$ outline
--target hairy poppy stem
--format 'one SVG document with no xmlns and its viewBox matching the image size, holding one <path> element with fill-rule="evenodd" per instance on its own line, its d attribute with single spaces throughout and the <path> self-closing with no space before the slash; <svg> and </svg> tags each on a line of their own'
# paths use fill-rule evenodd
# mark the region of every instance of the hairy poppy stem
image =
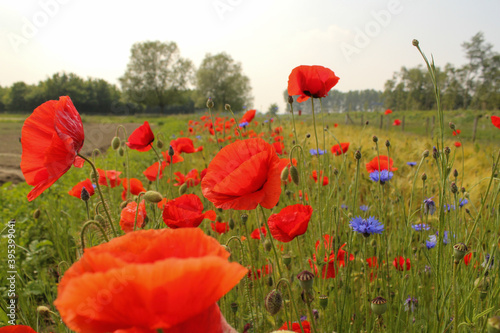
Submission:
<svg viewBox="0 0 500 333">
<path fill-rule="evenodd" d="M 112 219 L 107 206 L 105 202 L 104 197 L 102 192 L 98 181 L 96 181 L 95 184 L 101 200 L 103 206 L 110 225 L 114 235 L 116 238 L 117 234 L 116 231 L 114 227 Z M 79 158 L 80 157 L 90 164 L 94 173 L 95 174 L 97 178 L 98 173 L 95 166 L 92 161 L 87 158 L 79 153 L 78 154 Z"/>
<path fill-rule="evenodd" d="M 136 209 L 134 221 L 134 226 L 133 231 L 135 231 L 137 226 L 137 221 L 139 209 L 140 199 L 145 193 L 146 192 L 140 192 L 137 197 L 136 202 Z"/>
<path fill-rule="evenodd" d="M 162 161 L 162 157 L 160 155 L 154 147 L 153 144 L 149 144 L 156 155 L 158 160 L 158 169 L 156 181 L 156 189 L 159 193 L 159 182 L 161 170 Z"/>
<path fill-rule="evenodd" d="M 129 167 L 128 147 L 128 146 L 125 145 L 124 149 L 126 161 L 125 172 L 126 179 L 127 181 L 127 185 L 126 198 L 127 200 L 130 196 L 131 186 L 130 187 Z M 127 133 L 125 127 L 121 125 L 119 125 L 116 130 L 115 134 L 117 137 L 119 133 L 119 129 L 122 129 L 125 138 L 124 143 L 127 139 Z"/>
<path fill-rule="evenodd" d="M 101 232 L 106 242 L 109 242 L 109 240 L 104 229 L 100 223 L 98 221 L 94 220 L 89 220 L 83 225 L 81 233 L 80 232 L 82 247 L 82 254 L 85 248 L 85 232 L 88 227 L 92 225 L 97 226 Z"/>
<path fill-rule="evenodd" d="M 283 276 L 279 259 L 276 248 L 274 244 L 273 238 L 267 221 L 263 207 L 259 204 L 260 209 L 262 214 L 263 220 L 264 218 L 264 223 L 266 227 L 269 237 L 275 258 L 276 263 L 280 277 L 280 278 Z"/>
<path fill-rule="evenodd" d="M 295 300 L 296 299 L 293 295 L 290 283 L 286 278 L 281 278 L 278 282 L 275 289 L 279 290 L 279 286 L 282 282 L 286 284 L 288 288 L 289 295 L 290 301 L 292 304 L 292 308 L 295 312 L 297 316 L 299 325 L 302 333 L 305 333 L 304 329 L 301 323 L 301 320 L 299 312 L 298 312 L 296 307 Z M 286 322 L 290 324 L 291 327 L 291 321 Z M 314 321 L 314 318 L 310 319 Z"/>
</svg>

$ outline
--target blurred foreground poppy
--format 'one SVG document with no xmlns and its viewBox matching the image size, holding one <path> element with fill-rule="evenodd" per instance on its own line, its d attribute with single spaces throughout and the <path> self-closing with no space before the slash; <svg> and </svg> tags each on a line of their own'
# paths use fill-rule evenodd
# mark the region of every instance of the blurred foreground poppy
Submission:
<svg viewBox="0 0 500 333">
<path fill-rule="evenodd" d="M 8 325 L 10 326 L 5 326 L 1 328 L 0 329 L 0 333 L 37 333 L 35 330 L 28 326 L 22 325 Z"/>
</svg>

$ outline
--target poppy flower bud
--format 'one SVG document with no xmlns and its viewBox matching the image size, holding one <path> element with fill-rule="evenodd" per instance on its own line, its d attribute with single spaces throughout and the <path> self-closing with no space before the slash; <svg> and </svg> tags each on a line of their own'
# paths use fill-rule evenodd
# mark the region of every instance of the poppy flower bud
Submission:
<svg viewBox="0 0 500 333">
<path fill-rule="evenodd" d="M 112 140 L 111 145 L 113 150 L 118 150 L 121 144 L 121 141 L 119 137 L 117 136 L 115 136 Z"/>
<path fill-rule="evenodd" d="M 123 147 L 119 147 L 118 152 L 118 153 L 120 156 L 124 156 L 124 148 Z"/>
<path fill-rule="evenodd" d="M 427 179 L 427 175 L 424 173 L 422 173 L 421 179 L 423 180 L 421 181 L 426 181 Z"/>
<path fill-rule="evenodd" d="M 376 143 L 378 142 L 378 137 L 374 135 L 372 138 L 372 141 Z"/>
<path fill-rule="evenodd" d="M 279 290 L 275 289 L 272 289 L 267 295 L 265 299 L 265 307 L 268 312 L 272 315 L 274 315 L 278 313 L 282 306 L 283 300 L 282 296 Z"/>
<path fill-rule="evenodd" d="M 169 146 L 168 153 L 168 155 L 172 158 L 174 156 L 175 152 L 172 146 Z"/>
<path fill-rule="evenodd" d="M 268 240 L 270 239 L 266 239 L 264 242 L 264 248 L 267 252 L 271 251 L 272 247 L 272 245 L 270 241 Z"/>
<path fill-rule="evenodd" d="M 354 156 L 355 154 L 355 159 L 357 160 L 361 159 L 361 152 L 358 150 L 356 150 Z"/>
<path fill-rule="evenodd" d="M 288 179 L 289 173 L 289 168 L 287 167 L 285 167 L 282 171 L 280 176 L 282 181 L 286 181 Z"/>
<path fill-rule="evenodd" d="M 156 144 L 157 148 L 162 149 L 164 145 L 163 141 L 161 140 L 157 140 Z"/>
<path fill-rule="evenodd" d="M 449 148 L 448 146 L 444 148 L 444 152 L 447 157 L 451 152 L 450 146 Z"/>
<path fill-rule="evenodd" d="M 420 46 L 419 45 L 419 41 L 415 39 L 412 40 L 412 45 L 416 47 Z"/>
<path fill-rule="evenodd" d="M 239 307 L 238 303 L 234 302 L 230 304 L 230 306 L 233 313 L 234 314 L 236 314 L 237 310 L 238 312 L 238 307 Z"/>
<path fill-rule="evenodd" d="M 37 312 L 41 315 L 45 315 L 50 313 L 51 312 L 49 308 L 46 306 L 45 306 L 42 305 L 37 307 Z"/>
<path fill-rule="evenodd" d="M 496 316 L 488 319 L 487 324 L 487 332 L 490 333 L 500 333 L 500 316 Z"/>
<path fill-rule="evenodd" d="M 179 195 L 181 195 L 181 196 L 185 194 L 187 190 L 188 186 L 187 187 L 187 183 L 183 183 L 179 188 Z"/>
<path fill-rule="evenodd" d="M 303 271 L 297 275 L 297 278 L 300 282 L 301 286 L 304 290 L 308 291 L 312 290 L 313 284 L 314 274 L 306 270 Z"/>
<path fill-rule="evenodd" d="M 289 172 L 293 182 L 297 185 L 299 185 L 299 174 L 297 169 L 293 164 L 290 168 Z"/>
<path fill-rule="evenodd" d="M 40 209 L 36 209 L 33 213 L 33 217 L 34 219 L 38 219 L 40 217 L 41 213 Z"/>
<path fill-rule="evenodd" d="M 129 199 L 124 201 L 120 204 L 120 209 L 121 209 L 123 210 L 132 200 Z"/>
<path fill-rule="evenodd" d="M 455 130 L 456 128 L 454 123 L 450 122 L 449 121 L 449 125 L 450 129 Z"/>
<path fill-rule="evenodd" d="M 211 98 L 212 97 L 209 97 L 206 104 L 207 108 L 211 109 L 212 108 L 214 107 L 214 103 Z"/>
<path fill-rule="evenodd" d="M 371 308 L 374 313 L 379 316 L 385 313 L 387 309 L 387 300 L 382 297 L 379 296 L 377 297 L 371 301 Z"/>
<path fill-rule="evenodd" d="M 242 214 L 241 217 L 240 217 L 243 223 L 246 223 L 248 219 L 248 215 L 246 214 Z"/>
<path fill-rule="evenodd" d="M 429 150 L 424 150 L 423 154 L 421 155 L 425 158 L 427 158 L 429 155 Z"/>
<path fill-rule="evenodd" d="M 229 221 L 229 227 L 231 230 L 234 229 L 235 225 L 235 222 L 233 218 L 230 218 Z"/>
<path fill-rule="evenodd" d="M 452 182 L 450 186 L 450 189 L 453 194 L 456 194 L 458 192 L 458 188 L 455 182 Z"/>
<path fill-rule="evenodd" d="M 163 198 L 163 197 L 159 192 L 153 191 L 147 191 L 144 195 L 144 199 L 149 202 L 153 203 L 157 203 L 161 201 Z"/>
<path fill-rule="evenodd" d="M 90 199 L 90 195 L 88 191 L 87 191 L 85 187 L 83 187 L 81 191 L 81 196 L 80 194 L 81 200 L 82 200 L 86 202 L 87 201 Z"/>
<path fill-rule="evenodd" d="M 320 295 L 319 298 L 319 302 L 320 306 L 324 309 L 327 307 L 328 303 L 328 296 L 326 295 Z"/>
<path fill-rule="evenodd" d="M 289 95 L 288 98 L 288 102 L 289 104 L 293 104 L 293 100 L 294 101 L 292 96 Z"/>
<path fill-rule="evenodd" d="M 229 104 L 225 104 L 225 110 L 227 111 L 231 111 L 231 106 Z"/>
<path fill-rule="evenodd" d="M 453 246 L 454 252 L 454 263 L 458 265 L 459 261 L 463 259 L 463 258 L 466 254 L 468 250 L 467 246 L 463 243 L 458 243 Z"/>
</svg>

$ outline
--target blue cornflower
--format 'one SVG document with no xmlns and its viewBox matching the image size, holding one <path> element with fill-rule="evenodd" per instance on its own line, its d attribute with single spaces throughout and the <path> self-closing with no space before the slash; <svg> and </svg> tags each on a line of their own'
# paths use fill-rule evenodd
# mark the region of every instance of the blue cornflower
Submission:
<svg viewBox="0 0 500 333">
<path fill-rule="evenodd" d="M 434 202 L 432 199 L 433 197 L 429 198 L 424 200 L 424 213 L 430 213 L 432 216 L 436 210 L 436 207 Z"/>
<path fill-rule="evenodd" d="M 350 225 L 353 230 L 364 235 L 366 238 L 371 234 L 378 233 L 376 234 L 381 234 L 384 229 L 384 225 L 374 218 L 370 216 L 368 219 L 364 219 L 359 216 L 354 218 L 350 221 Z"/>
<path fill-rule="evenodd" d="M 428 240 L 426 242 L 426 247 L 429 249 L 431 249 L 435 247 L 437 243 L 437 236 L 435 235 L 430 235 Z"/>
<path fill-rule="evenodd" d="M 347 210 L 348 208 L 349 207 L 345 204 L 343 204 L 342 203 L 341 208 Z"/>
<path fill-rule="evenodd" d="M 318 155 L 317 150 L 315 149 L 310 149 L 310 154 L 314 156 L 317 155 Z M 326 150 L 323 150 L 319 149 L 319 155 L 321 155 L 325 154 Z"/>
<path fill-rule="evenodd" d="M 198 135 L 195 137 L 200 140 L 202 138 L 200 137 L 202 136 Z"/>
<path fill-rule="evenodd" d="M 450 210 L 455 210 L 455 206 L 454 205 L 444 204 L 444 208 L 445 212 L 450 212 Z"/>
<path fill-rule="evenodd" d="M 430 229 L 430 226 L 429 226 L 424 223 L 418 223 L 420 224 L 412 225 L 412 228 L 416 231 L 424 231 L 424 230 L 426 231 Z"/>
<path fill-rule="evenodd" d="M 268 123 L 269 121 L 267 118 L 265 121 L 264 119 L 264 123 Z"/>
<path fill-rule="evenodd" d="M 412 298 L 411 296 L 407 296 L 409 297 L 404 301 L 405 311 L 407 311 L 411 310 L 411 312 L 414 312 L 418 304 L 418 302 L 417 298 Z"/>
<path fill-rule="evenodd" d="M 366 205 L 362 205 L 358 208 L 362 211 L 365 212 L 369 210 L 369 206 Z"/>
<path fill-rule="evenodd" d="M 393 177 L 393 173 L 387 170 L 384 170 L 380 171 L 376 170 L 376 171 L 371 172 L 369 176 L 375 182 L 379 182 L 379 180 L 381 184 L 383 184 L 388 181 Z"/>
<path fill-rule="evenodd" d="M 486 254 L 485 257 L 485 261 L 480 265 L 483 267 L 489 269 L 491 269 L 494 263 L 494 257 L 491 257 L 491 261 L 490 258 L 490 254 Z M 487 266 L 488 264 L 488 267 L 485 266 Z M 488 263 L 489 261 L 489 264 Z"/>
<path fill-rule="evenodd" d="M 467 199 L 460 199 L 459 202 L 459 207 L 462 208 L 466 203 L 467 205 L 468 201 Z"/>
<path fill-rule="evenodd" d="M 245 121 L 240 123 L 239 124 L 238 126 L 242 128 L 246 128 L 244 127 L 248 126 L 249 123 Z"/>
<path fill-rule="evenodd" d="M 416 165 L 418 163 L 414 162 L 407 162 L 406 164 L 412 167 Z"/>
</svg>

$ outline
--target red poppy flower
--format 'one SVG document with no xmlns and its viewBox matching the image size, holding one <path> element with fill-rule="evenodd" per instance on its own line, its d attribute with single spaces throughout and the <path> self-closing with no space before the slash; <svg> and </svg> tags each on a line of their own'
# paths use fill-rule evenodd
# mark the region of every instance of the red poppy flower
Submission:
<svg viewBox="0 0 500 333">
<path fill-rule="evenodd" d="M 254 209 L 259 204 L 265 208 L 273 208 L 278 202 L 281 192 L 281 185 L 279 164 L 279 159 L 271 145 L 260 138 L 256 138 L 233 142 L 220 150 L 210 163 L 205 176 L 201 184 L 203 195 L 209 200 L 214 203 L 215 207 L 225 209 L 248 210 Z"/>
<path fill-rule="evenodd" d="M 405 258 L 401 256 L 394 258 L 393 263 L 394 267 L 398 270 L 402 271 L 406 270 L 410 270 L 411 266 L 411 263 L 409 258 L 408 257 L 405 261 Z"/>
<path fill-rule="evenodd" d="M 0 332 L 3 333 L 38 333 L 30 327 L 29 326 L 21 325 L 9 325 L 1 328 L 0 327 Z"/>
<path fill-rule="evenodd" d="M 397 119 L 395 119 L 392 125 L 394 126 L 398 126 L 401 125 L 402 121 L 401 123 L 401 120 Z"/>
<path fill-rule="evenodd" d="M 281 330 L 290 330 L 297 333 L 302 333 L 301 327 L 300 327 L 299 323 L 295 322 L 290 325 L 290 322 L 286 322 L 278 329 Z M 302 327 L 304 329 L 304 333 L 310 333 L 311 331 L 310 323 L 308 321 L 304 320 L 305 321 L 301 321 Z"/>
<path fill-rule="evenodd" d="M 337 270 L 341 267 L 345 267 L 346 263 L 346 253 L 348 256 L 348 261 L 354 261 L 354 254 L 349 254 L 343 249 L 346 245 L 346 242 L 339 248 L 336 254 L 333 250 L 333 237 L 328 235 L 324 235 L 324 246 L 326 251 L 324 259 L 325 265 L 323 265 L 321 278 L 326 279 L 335 278 Z M 316 254 L 313 254 L 313 260 L 309 259 L 309 263 L 312 269 L 314 269 L 316 275 L 318 275 L 318 269 L 315 263 L 316 261 Z M 317 241 L 315 247 L 317 253 L 320 243 L 321 242 Z"/>
<path fill-rule="evenodd" d="M 463 260 L 464 260 L 465 265 L 468 266 L 471 260 L 472 254 L 472 252 L 469 253 L 465 255 Z"/>
<path fill-rule="evenodd" d="M 137 128 L 129 137 L 126 143 L 129 148 L 142 152 L 149 151 L 152 147 L 151 145 L 154 140 L 154 135 L 150 127 L 149 123 L 145 120 L 144 124 Z"/>
<path fill-rule="evenodd" d="M 338 126 L 338 124 L 336 123 L 334 123 L 334 128 L 337 128 Z"/>
<path fill-rule="evenodd" d="M 376 258 L 375 256 L 373 257 L 367 258 L 366 260 L 368 264 L 369 267 L 372 268 L 377 268 L 379 267 L 378 262 L 377 256 Z"/>
<path fill-rule="evenodd" d="M 261 239 L 261 235 L 263 235 L 265 237 L 267 235 L 267 231 L 265 227 L 263 226 L 261 227 L 256 229 L 251 233 L 250 237 L 253 239 Z"/>
<path fill-rule="evenodd" d="M 109 186 L 113 188 L 121 184 L 121 180 L 119 177 L 122 172 L 117 171 L 113 170 L 104 170 L 97 168 L 98 174 L 99 174 L 99 178 L 98 182 L 100 184 L 98 185 Z"/>
<path fill-rule="evenodd" d="M 223 234 L 229 231 L 230 230 L 228 222 L 220 222 L 216 221 L 215 223 L 211 223 L 211 227 L 213 231 L 217 232 L 219 234 Z"/>
<path fill-rule="evenodd" d="M 171 158 L 169 154 L 168 155 L 168 150 L 167 152 L 162 152 L 162 154 L 163 156 L 167 166 L 171 164 L 171 163 L 174 164 L 184 161 L 184 159 L 179 153 L 174 151 L 174 154 Z"/>
<path fill-rule="evenodd" d="M 195 149 L 194 146 L 193 141 L 189 138 L 177 138 L 179 139 L 172 140 L 170 143 L 175 152 L 180 153 L 193 153 L 198 152 L 203 150 L 203 147 L 201 146 Z"/>
<path fill-rule="evenodd" d="M 253 268 L 252 270 L 249 266 L 249 270 L 247 274 L 247 275 L 250 279 L 255 280 L 259 279 L 268 275 L 272 273 L 272 266 L 268 264 L 265 265 L 261 268 L 263 269 L 257 269 Z"/>
<path fill-rule="evenodd" d="M 271 234 L 276 240 L 283 242 L 290 242 L 296 237 L 303 234 L 307 231 L 308 224 L 312 215 L 313 210 L 311 206 L 298 204 L 284 207 L 278 214 L 273 214 L 268 218 L 268 223 Z"/>
<path fill-rule="evenodd" d="M 141 200 L 139 204 L 139 211 L 137 212 L 137 202 L 133 201 L 128 203 L 126 207 L 122 209 L 120 217 L 120 226 L 122 230 L 126 233 L 130 232 L 134 230 L 134 225 L 136 214 L 137 213 L 137 217 L 136 228 L 143 228 L 145 225 L 146 212 L 145 201 Z"/>
<path fill-rule="evenodd" d="M 68 96 L 62 96 L 58 101 L 54 100 L 48 101 L 36 108 L 23 124 L 21 136 L 22 157 L 20 166 L 27 184 L 35 186 L 29 193 L 27 197 L 29 201 L 33 200 L 69 170 L 72 164 L 80 168 L 83 164 L 83 159 L 77 156 L 84 143 L 84 133 L 81 119 L 71 100 Z"/>
<path fill-rule="evenodd" d="M 203 205 L 199 197 L 194 194 L 185 194 L 175 199 L 168 201 L 165 205 L 163 212 L 163 220 L 167 226 L 174 229 L 179 228 L 197 228 L 205 218 L 213 221 L 216 219 L 216 215 L 213 210 L 209 210 L 202 214 L 203 209 Z"/>
<path fill-rule="evenodd" d="M 130 178 L 130 193 L 133 195 L 138 195 L 142 192 L 146 192 L 146 190 L 143 186 L 142 182 L 139 180 L 135 178 Z M 123 178 L 122 184 L 124 188 L 123 192 L 122 193 L 122 200 L 126 200 L 127 191 L 128 187 L 128 182 L 127 178 Z"/>
<path fill-rule="evenodd" d="M 346 152 L 347 152 L 348 149 L 350 144 L 349 142 L 345 142 L 347 143 L 342 143 L 334 145 L 331 149 L 332 153 L 337 156 L 341 155 Z"/>
<path fill-rule="evenodd" d="M 284 144 L 282 142 L 276 141 L 278 142 L 273 142 L 273 146 L 275 150 L 278 155 L 282 155 L 283 153 Z"/>
<path fill-rule="evenodd" d="M 456 136 L 461 133 L 461 130 L 458 129 L 452 132 L 453 137 L 454 136 Z"/>
<path fill-rule="evenodd" d="M 216 302 L 239 282 L 247 274 L 247 269 L 236 263 L 228 262 L 229 253 L 214 239 L 207 236 L 198 228 L 180 229 L 140 230 L 113 239 L 109 242 L 85 250 L 84 254 L 64 275 L 58 286 L 58 297 L 54 302 L 63 320 L 70 329 L 80 332 L 113 332 L 119 330 L 130 330 L 124 332 L 154 332 L 162 328 L 164 332 L 223 332 L 222 326 L 224 321 Z"/>
<path fill-rule="evenodd" d="M 389 170 L 390 171 L 395 171 L 398 169 L 393 167 L 393 162 L 392 158 L 390 158 L 384 155 L 380 155 L 380 159 L 378 157 L 373 158 L 370 162 L 366 164 L 366 166 L 368 173 L 371 173 L 375 171 Z M 380 170 L 379 167 L 379 163 L 380 165 Z"/>
<path fill-rule="evenodd" d="M 246 122 L 249 123 L 254 119 L 256 112 L 256 110 L 254 109 L 250 110 L 248 110 L 243 116 L 239 122 L 240 123 Z"/>
<path fill-rule="evenodd" d="M 494 126 L 500 129 L 500 117 L 496 116 L 491 116 L 491 121 Z"/>
<path fill-rule="evenodd" d="M 79 199 L 81 199 L 81 193 L 84 187 L 86 189 L 90 196 L 94 195 L 94 188 L 92 183 L 89 178 L 85 180 L 76 184 L 68 193 L 69 194 Z"/>
<path fill-rule="evenodd" d="M 323 178 L 322 185 L 325 186 L 329 184 L 329 178 L 327 176 L 323 176 L 323 171 L 320 171 L 320 179 L 321 177 Z M 318 182 L 318 178 L 317 171 L 315 170 L 312 171 L 312 177 L 316 184 Z"/>
<path fill-rule="evenodd" d="M 391 114 L 393 111 L 389 109 L 388 109 L 383 113 L 386 115 Z"/>
<path fill-rule="evenodd" d="M 288 83 L 288 95 L 293 96 L 300 95 L 296 101 L 300 103 L 310 98 L 308 97 L 319 98 L 326 97 L 329 91 L 338 83 L 339 79 L 332 70 L 329 69 L 322 66 L 303 66 L 305 65 L 294 68 L 289 76 Z"/>
<path fill-rule="evenodd" d="M 176 186 L 180 186 L 185 183 L 186 183 L 188 187 L 193 187 L 199 184 L 201 180 L 200 181 L 200 176 L 198 170 L 194 169 L 190 171 L 185 175 L 179 172 L 174 172 L 177 183 L 173 185 Z"/>
<path fill-rule="evenodd" d="M 159 162 L 155 162 L 144 171 L 143 172 L 143 173 L 148 180 L 153 182 L 154 181 L 158 178 L 158 167 L 160 164 Z M 159 176 L 160 180 L 163 176 L 163 171 L 167 164 L 165 161 L 162 161 Z"/>
<path fill-rule="evenodd" d="M 456 148 L 461 147 L 461 142 L 458 142 L 458 141 L 454 143 L 455 147 L 458 147 Z"/>
</svg>

